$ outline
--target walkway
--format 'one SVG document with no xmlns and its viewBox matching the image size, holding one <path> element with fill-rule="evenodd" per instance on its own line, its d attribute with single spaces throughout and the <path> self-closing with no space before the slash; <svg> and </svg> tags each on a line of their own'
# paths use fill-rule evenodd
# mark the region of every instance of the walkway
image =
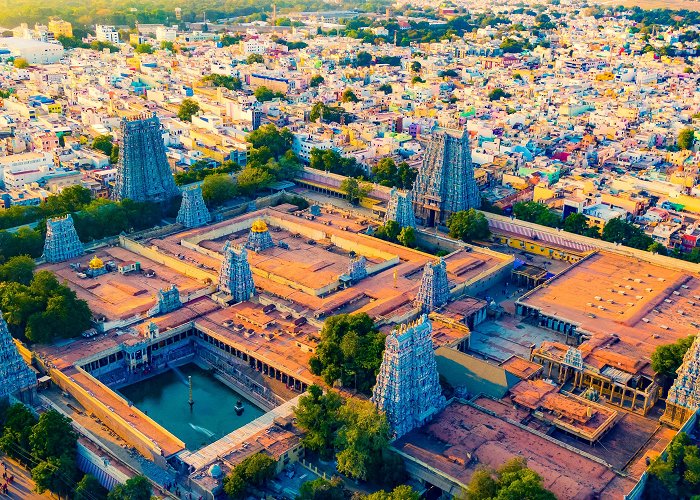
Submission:
<svg viewBox="0 0 700 500">
<path fill-rule="evenodd" d="M 15 461 L 6 456 L 2 456 L 2 462 L 6 465 L 7 474 L 15 476 L 9 487 L 7 495 L 0 493 L 0 499 L 31 499 L 52 498 L 48 491 L 41 495 L 35 492 L 35 484 L 31 477 L 30 472 L 23 468 Z M 6 482 L 4 479 L 0 483 Z"/>
</svg>

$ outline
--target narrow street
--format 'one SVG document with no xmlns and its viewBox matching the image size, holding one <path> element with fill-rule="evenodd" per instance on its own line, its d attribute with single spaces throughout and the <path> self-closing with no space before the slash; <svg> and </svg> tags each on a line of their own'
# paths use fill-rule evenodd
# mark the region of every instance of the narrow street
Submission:
<svg viewBox="0 0 700 500">
<path fill-rule="evenodd" d="M 0 492 L 0 499 L 29 499 L 52 498 L 48 491 L 41 495 L 35 492 L 35 484 L 31 477 L 30 472 L 23 468 L 15 461 L 6 456 L 2 456 L 2 462 L 6 468 L 3 478 L 0 483 L 2 485 L 8 482 L 7 478 L 4 478 L 5 474 L 9 477 L 14 476 L 12 481 L 8 486 L 8 493 L 4 493 Z M 0 470 L 4 468 L 0 465 Z"/>
</svg>

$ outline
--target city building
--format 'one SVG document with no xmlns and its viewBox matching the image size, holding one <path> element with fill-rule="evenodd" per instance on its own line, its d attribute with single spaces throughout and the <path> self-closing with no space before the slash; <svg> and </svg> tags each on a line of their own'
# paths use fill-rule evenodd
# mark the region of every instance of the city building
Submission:
<svg viewBox="0 0 700 500">
<path fill-rule="evenodd" d="M 49 20 L 47 27 L 52 34 L 57 39 L 62 36 L 65 37 L 72 38 L 73 36 L 72 24 L 59 18 L 53 18 Z"/>
<path fill-rule="evenodd" d="M 475 181 L 467 129 L 461 131 L 445 129 L 437 130 L 433 135 L 429 143 L 414 186 L 415 199 L 417 215 L 429 226 L 444 223 L 451 214 L 471 208 L 479 208 L 481 204 L 480 194 Z"/>
<path fill-rule="evenodd" d="M 113 195 L 116 200 L 128 199 L 140 201 L 167 202 L 179 193 L 166 157 L 160 122 L 154 114 L 153 116 L 121 120 L 121 128 L 123 143 L 120 154 L 116 180 Z"/>
<path fill-rule="evenodd" d="M 97 24 L 95 28 L 96 32 L 96 36 L 97 40 L 111 43 L 115 44 L 119 43 L 119 35 L 117 29 L 113 26 L 105 25 L 101 25 Z"/>
</svg>

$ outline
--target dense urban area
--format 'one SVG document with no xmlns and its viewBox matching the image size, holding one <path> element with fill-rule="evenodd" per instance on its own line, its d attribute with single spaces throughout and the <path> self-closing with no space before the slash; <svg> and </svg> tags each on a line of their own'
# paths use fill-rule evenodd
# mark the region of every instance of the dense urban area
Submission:
<svg viewBox="0 0 700 500">
<path fill-rule="evenodd" d="M 86 500 L 267 498 L 297 500 L 682 499 L 700 495 L 700 178 L 700 3 L 691 10 L 649 9 L 575 0 L 409 2 L 332 0 L 205 0 L 194 5 L 162 0 L 128 2 L 0 0 L 0 467 L 0 498 L 63 498 Z"/>
</svg>

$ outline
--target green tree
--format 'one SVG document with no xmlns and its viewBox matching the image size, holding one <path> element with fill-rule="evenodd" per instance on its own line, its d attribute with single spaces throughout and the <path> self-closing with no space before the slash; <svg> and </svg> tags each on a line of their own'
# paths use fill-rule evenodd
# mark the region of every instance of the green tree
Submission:
<svg viewBox="0 0 700 500">
<path fill-rule="evenodd" d="M 232 498 L 240 498 L 252 487 L 259 487 L 264 485 L 270 479 L 275 476 L 277 463 L 273 458 L 261 452 L 249 456 L 231 470 L 224 480 L 223 487 L 225 493 Z"/>
<path fill-rule="evenodd" d="M 113 144 L 111 149 L 110 156 L 110 163 L 115 164 L 117 164 L 119 159 L 119 145 L 117 144 Z"/>
<path fill-rule="evenodd" d="M 36 266 L 34 259 L 25 255 L 12 257 L 4 264 L 0 266 L 0 281 L 9 282 L 15 282 L 25 285 L 29 285 L 33 277 L 33 273 Z"/>
<path fill-rule="evenodd" d="M 304 482 L 299 489 L 299 494 L 296 500 L 345 500 L 345 492 L 341 478 L 334 478 L 330 481 L 322 478 L 318 478 L 314 480 Z"/>
<path fill-rule="evenodd" d="M 571 213 L 564 221 L 563 228 L 565 231 L 581 235 L 583 235 L 587 232 L 589 228 L 588 219 L 584 214 L 580 213 Z"/>
<path fill-rule="evenodd" d="M 110 156 L 113 148 L 112 137 L 111 135 L 99 135 L 93 140 L 92 144 L 92 148 L 100 151 L 106 155 Z"/>
<path fill-rule="evenodd" d="M 421 63 L 417 61 L 413 61 L 410 65 L 410 70 L 415 73 L 420 73 L 422 69 L 422 67 Z"/>
<path fill-rule="evenodd" d="M 344 103 L 352 102 L 353 103 L 359 102 L 359 99 L 351 89 L 346 89 L 343 93 L 341 97 L 341 101 Z"/>
<path fill-rule="evenodd" d="M 144 475 L 137 475 L 130 479 L 124 484 L 119 484 L 112 489 L 107 496 L 108 500 L 150 500 L 152 495 L 152 486 L 149 480 Z"/>
<path fill-rule="evenodd" d="M 136 45 L 134 49 L 137 54 L 152 54 L 153 52 L 153 48 L 150 44 L 146 43 L 141 43 Z"/>
<path fill-rule="evenodd" d="M 541 203 L 531 201 L 529 202 L 519 202 L 514 204 L 513 209 L 513 214 L 519 219 L 534 223 L 551 227 L 557 227 L 560 222 L 560 217 L 545 205 Z"/>
<path fill-rule="evenodd" d="M 690 128 L 685 128 L 680 131 L 678 136 L 677 143 L 678 148 L 682 150 L 689 150 L 693 147 L 695 140 L 694 133 L 695 135 L 694 129 Z"/>
<path fill-rule="evenodd" d="M 341 419 L 345 424 L 339 429 L 336 441 L 336 445 L 340 451 L 336 455 L 338 472 L 355 479 L 366 480 L 376 477 L 375 472 L 381 468 L 382 455 L 387 451 L 389 440 L 389 427 L 385 415 L 379 412 L 371 402 L 354 398 L 348 398 L 340 411 Z"/>
<path fill-rule="evenodd" d="M 7 408 L 5 413 L 2 436 L 0 436 L 0 449 L 7 454 L 24 462 L 26 461 L 26 455 L 25 450 L 30 450 L 30 438 L 32 427 L 36 424 L 37 420 L 33 413 L 25 406 L 20 403 L 16 403 Z"/>
<path fill-rule="evenodd" d="M 265 124 L 249 134 L 246 139 L 254 149 L 259 149 L 263 147 L 267 147 L 275 159 L 279 159 L 291 149 L 293 141 L 293 135 L 288 128 L 279 129 L 274 124 Z"/>
<path fill-rule="evenodd" d="M 259 54 L 251 54 L 247 57 L 246 62 L 247 64 L 264 63 L 264 59 L 263 55 Z"/>
<path fill-rule="evenodd" d="M 477 240 L 484 240 L 490 236 L 490 231 L 487 218 L 483 214 L 472 208 L 465 211 L 460 211 L 450 215 L 446 223 L 451 237 L 460 239 L 466 242 Z"/>
<path fill-rule="evenodd" d="M 416 244 L 416 235 L 415 230 L 411 227 L 403 227 L 397 237 L 398 242 L 405 246 L 405 247 L 414 248 Z"/>
<path fill-rule="evenodd" d="M 331 317 L 326 320 L 321 331 L 321 339 L 314 355 L 310 360 L 310 366 L 312 373 L 322 376 L 325 382 L 330 385 L 339 379 L 343 386 L 352 387 L 364 393 L 369 393 L 375 382 L 383 354 L 385 340 L 384 335 L 377 331 L 371 318 L 364 313 L 350 315 L 342 314 Z"/>
<path fill-rule="evenodd" d="M 393 220 L 389 220 L 382 226 L 378 227 L 375 233 L 375 237 L 388 241 L 394 242 L 398 242 L 398 237 L 401 231 L 401 228 L 397 222 Z"/>
<path fill-rule="evenodd" d="M 211 74 L 206 76 L 201 81 L 205 83 L 209 83 L 215 87 L 223 87 L 229 90 L 240 90 L 242 87 L 242 82 L 239 77 L 234 77 L 225 75 L 215 74 Z"/>
<path fill-rule="evenodd" d="M 662 244 L 658 242 L 653 242 L 647 249 L 647 251 L 661 255 L 667 255 L 668 252 L 666 247 Z"/>
<path fill-rule="evenodd" d="M 29 440 L 32 451 L 35 456 L 41 459 L 47 459 L 53 457 L 59 457 L 68 452 L 74 453 L 76 448 L 77 436 L 71 425 L 71 420 L 54 410 L 50 410 L 40 415 L 38 423 L 32 428 Z"/>
<path fill-rule="evenodd" d="M 421 496 L 409 485 L 400 485 L 389 492 L 381 490 L 366 496 L 364 500 L 420 500 Z"/>
<path fill-rule="evenodd" d="M 378 91 L 382 92 L 386 95 L 392 94 L 393 90 L 392 85 L 388 83 L 384 83 L 386 84 L 383 84 L 378 87 Z"/>
<path fill-rule="evenodd" d="M 367 67 L 373 64 L 373 59 L 372 55 L 365 51 L 361 51 L 357 53 L 356 60 L 356 65 L 359 67 Z"/>
<path fill-rule="evenodd" d="M 14 67 L 20 69 L 24 69 L 29 67 L 29 63 L 26 59 L 21 57 L 18 57 L 14 59 L 13 63 Z"/>
<path fill-rule="evenodd" d="M 216 207 L 233 198 L 236 194 L 236 183 L 230 175 L 226 174 L 215 174 L 205 178 L 202 184 L 202 195 L 207 205 Z"/>
<path fill-rule="evenodd" d="M 659 345 L 651 355 L 651 366 L 656 374 L 668 377 L 675 378 L 677 369 L 680 367 L 683 357 L 694 341 L 695 337 L 693 335 L 680 339 L 674 343 Z"/>
<path fill-rule="evenodd" d="M 654 242 L 653 238 L 649 237 L 640 229 L 632 224 L 625 221 L 619 218 L 609 220 L 603 229 L 602 234 L 602 239 L 606 241 L 618 243 L 627 246 L 638 249 L 647 250 Z"/>
<path fill-rule="evenodd" d="M 488 93 L 488 97 L 490 101 L 497 101 L 503 98 L 507 98 L 511 95 L 507 93 L 501 88 L 495 88 Z"/>
<path fill-rule="evenodd" d="M 512 459 L 504 464 L 496 471 L 486 468 L 481 468 L 474 473 L 466 491 L 466 500 L 499 499 L 503 500 L 521 498 L 531 500 L 556 500 L 554 494 L 544 488 L 542 478 L 536 473 L 527 467 L 526 462 L 522 457 Z"/>
<path fill-rule="evenodd" d="M 184 99 L 180 105 L 178 111 L 177 115 L 180 120 L 188 122 L 191 122 L 193 116 L 199 112 L 200 108 L 199 104 L 195 101 L 191 99 Z"/>
<path fill-rule="evenodd" d="M 252 196 L 257 192 L 270 186 L 274 181 L 274 177 L 267 171 L 261 168 L 248 165 L 238 174 L 237 179 L 238 189 L 243 195 Z"/>
<path fill-rule="evenodd" d="M 31 476 L 35 483 L 37 492 L 41 494 L 47 490 L 61 495 L 70 493 L 73 489 L 77 468 L 74 456 L 64 454 L 59 457 L 51 457 L 38 463 L 35 467 L 31 469 Z"/>
<path fill-rule="evenodd" d="M 75 489 L 74 500 L 106 500 L 108 492 L 92 474 L 85 474 L 81 480 L 77 484 Z"/>
<path fill-rule="evenodd" d="M 645 486 L 644 498 L 693 498 L 700 493 L 700 451 L 697 446 L 693 444 L 686 432 L 679 432 L 668 445 L 665 455 L 658 456 L 648 468 L 648 480 Z"/>
<path fill-rule="evenodd" d="M 285 99 L 285 94 L 281 92 L 274 91 L 265 86 L 259 86 L 254 92 L 255 97 L 260 103 L 270 101 L 274 99 Z"/>
<path fill-rule="evenodd" d="M 310 80 L 309 86 L 313 88 L 317 87 L 323 83 L 324 83 L 325 79 L 320 75 L 314 75 Z"/>
<path fill-rule="evenodd" d="M 160 44 L 160 49 L 163 50 L 167 50 L 173 53 L 177 52 L 175 45 L 172 41 L 167 41 L 163 40 Z"/>
<path fill-rule="evenodd" d="M 336 392 L 331 390 L 324 394 L 321 388 L 316 385 L 311 385 L 308 389 L 308 393 L 300 397 L 298 406 L 294 409 L 298 427 L 305 431 L 302 443 L 306 449 L 320 454 L 322 458 L 328 459 L 332 457 L 335 435 L 341 424 L 339 416 L 339 411 L 343 403 L 342 397 Z"/>
<path fill-rule="evenodd" d="M 345 179 L 341 183 L 340 188 L 346 195 L 349 202 L 354 205 L 358 205 L 371 191 L 371 185 L 360 181 L 355 178 L 350 177 Z"/>
</svg>

